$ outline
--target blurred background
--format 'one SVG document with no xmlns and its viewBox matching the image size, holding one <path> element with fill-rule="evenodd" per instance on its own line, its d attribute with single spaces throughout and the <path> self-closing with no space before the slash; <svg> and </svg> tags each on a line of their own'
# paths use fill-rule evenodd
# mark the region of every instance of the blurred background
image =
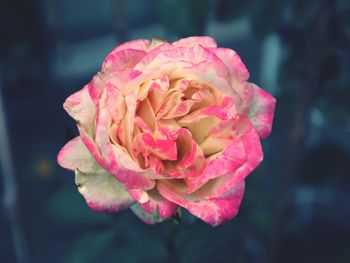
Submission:
<svg viewBox="0 0 350 263">
<path fill-rule="evenodd" d="M 350 262 L 350 57 L 350 0 L 245 0 L 147 0 L 0 0 L 0 157 L 1 161 L 0 194 L 0 262 L 85 262 L 346 262 Z M 251 73 L 251 80 L 278 98 L 272 135 L 263 142 L 265 161 L 247 179 L 246 192 L 239 215 L 233 220 L 214 229 L 185 213 L 181 224 L 170 221 L 154 226 L 145 225 L 129 210 L 111 215 L 95 213 L 89 209 L 75 187 L 73 173 L 61 169 L 56 163 L 56 154 L 68 139 L 76 134 L 75 122 L 63 111 L 62 104 L 67 96 L 83 87 L 99 69 L 104 57 L 118 44 L 130 39 L 160 37 L 169 41 L 192 35 L 209 35 L 216 39 L 219 45 L 237 50 Z"/>
</svg>

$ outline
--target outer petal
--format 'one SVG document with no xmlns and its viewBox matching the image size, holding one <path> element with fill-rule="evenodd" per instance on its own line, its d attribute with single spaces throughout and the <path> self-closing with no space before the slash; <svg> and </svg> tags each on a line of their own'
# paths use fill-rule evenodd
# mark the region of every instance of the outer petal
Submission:
<svg viewBox="0 0 350 263">
<path fill-rule="evenodd" d="M 107 92 L 106 101 L 106 108 L 107 106 L 109 112 L 113 119 L 115 124 L 119 124 L 122 120 L 122 119 L 125 114 L 126 110 L 126 106 L 124 97 L 122 95 L 119 90 L 109 83 L 106 86 L 106 94 Z"/>
<path fill-rule="evenodd" d="M 178 47 L 192 47 L 196 45 L 200 45 L 207 48 L 216 48 L 217 46 L 217 44 L 215 40 L 210 37 L 206 36 L 195 36 L 191 37 L 183 38 L 179 40 L 172 43 L 173 46 Z"/>
<path fill-rule="evenodd" d="M 129 207 L 134 201 L 128 193 L 123 185 L 118 182 L 116 178 L 98 165 L 79 137 L 76 137 L 67 143 L 63 148 L 58 155 L 58 163 L 63 167 L 71 170 L 75 170 L 76 177 L 75 179 L 79 191 L 84 197 L 87 203 L 93 210 L 97 211 L 114 212 Z"/>
<path fill-rule="evenodd" d="M 61 167 L 71 170 L 75 170 L 78 169 L 84 172 L 89 171 L 95 167 L 95 162 L 91 154 L 86 147 L 79 136 L 70 141 L 62 148 L 57 157 L 57 161 Z"/>
<path fill-rule="evenodd" d="M 147 212 L 143 209 L 141 208 L 139 203 L 137 203 L 132 206 L 131 205 L 131 210 L 144 222 L 148 224 L 153 224 L 151 225 L 164 221 L 164 217 L 163 219 L 159 214 L 158 210 L 156 210 L 152 213 L 151 214 Z"/>
<path fill-rule="evenodd" d="M 140 203 L 140 208 L 141 208 L 150 214 L 152 214 L 158 211 L 159 215 L 163 218 L 169 218 L 174 215 L 174 214 L 178 207 L 177 204 L 174 203 L 166 199 L 162 196 L 160 195 L 156 189 L 149 191 L 145 191 L 137 189 L 129 189 L 129 192 L 134 199 Z"/>
<path fill-rule="evenodd" d="M 105 84 L 103 75 L 101 74 L 103 73 L 98 72 L 87 85 L 89 92 L 91 98 L 93 102 L 97 107 L 98 109 L 98 103 L 103 92 L 105 88 Z"/>
<path fill-rule="evenodd" d="M 176 193 L 173 188 L 169 188 L 167 184 L 159 183 L 158 188 L 159 192 L 166 198 L 175 203 L 185 208 L 191 213 L 206 222 L 213 226 L 216 226 L 224 222 L 233 218 L 238 212 L 239 208 L 244 192 L 244 180 L 242 182 L 220 196 L 216 198 L 206 199 L 198 196 L 197 197 L 195 193 L 190 195 L 183 195 Z"/>
<path fill-rule="evenodd" d="M 85 86 L 84 88 L 73 94 L 67 98 L 63 106 L 69 115 L 78 122 L 80 126 L 84 128 L 89 134 L 93 134 L 94 128 L 94 122 L 96 110 L 95 111 L 95 106 L 91 98 L 89 93 L 88 86 Z"/>
<path fill-rule="evenodd" d="M 79 125 L 77 126 L 80 134 L 80 137 L 82 141 L 88 150 L 94 158 L 99 165 L 104 168 L 106 168 L 107 165 L 106 162 L 102 156 L 100 151 L 97 145 L 93 140 L 89 134 L 81 127 Z"/>
<path fill-rule="evenodd" d="M 102 70 L 106 70 L 111 71 L 115 70 L 128 69 L 133 69 L 136 64 L 147 54 L 145 51 L 133 49 L 125 49 L 117 52 L 113 52 L 107 56 L 103 63 L 102 68 Z"/>
<path fill-rule="evenodd" d="M 144 51 L 147 51 L 150 43 L 149 40 L 143 39 L 136 39 L 138 40 L 134 40 L 126 42 L 118 46 L 111 51 L 110 55 L 111 55 L 118 52 L 122 50 L 128 49 L 132 49 Z"/>
<path fill-rule="evenodd" d="M 75 180 L 78 187 L 79 192 L 83 195 L 86 201 L 90 208 L 96 211 L 115 212 L 129 207 L 134 201 L 126 190 L 124 186 L 118 182 L 116 178 L 105 170 L 101 168 L 99 168 L 89 172 L 84 173 L 77 169 L 75 173 L 76 175 Z"/>
<path fill-rule="evenodd" d="M 211 87 L 214 87 L 221 92 L 234 98 L 236 94 L 235 90 L 231 88 L 230 81 L 230 77 L 227 73 L 227 68 L 219 66 L 220 64 L 223 65 L 219 59 L 215 60 L 209 59 L 206 61 L 204 61 L 195 65 L 186 66 L 177 68 L 172 71 L 170 78 L 176 79 L 181 78 L 185 78 L 201 82 Z"/>
<path fill-rule="evenodd" d="M 213 53 L 209 50 L 199 45 L 190 48 L 186 47 L 180 47 L 162 50 L 161 46 L 146 55 L 135 67 L 135 69 L 140 71 L 147 70 L 159 72 L 164 75 L 168 75 L 173 79 L 186 78 L 199 81 L 212 87 L 216 87 L 226 94 L 233 96 L 235 93 L 230 84 L 230 74 L 226 65 Z"/>
<path fill-rule="evenodd" d="M 218 56 L 227 66 L 229 70 L 232 77 L 233 77 L 232 80 L 240 80 L 244 81 L 248 79 L 249 77 L 249 72 L 237 53 L 231 49 L 225 48 L 212 48 L 214 49 L 209 49 Z"/>
<path fill-rule="evenodd" d="M 252 83 L 247 83 L 243 84 L 239 84 L 240 88 L 239 94 L 242 99 L 242 104 L 240 108 L 240 112 L 246 116 L 250 120 L 260 137 L 260 138 L 264 138 L 268 137 L 271 131 L 273 120 L 276 101 L 274 97 L 264 90 L 260 88 L 256 85 Z"/>
</svg>

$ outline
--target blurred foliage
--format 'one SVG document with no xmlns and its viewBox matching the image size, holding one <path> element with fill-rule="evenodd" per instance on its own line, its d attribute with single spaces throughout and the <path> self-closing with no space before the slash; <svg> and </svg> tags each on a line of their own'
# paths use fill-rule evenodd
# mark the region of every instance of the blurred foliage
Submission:
<svg viewBox="0 0 350 263">
<path fill-rule="evenodd" d="M 250 1 L 224 0 L 219 0 L 221 1 L 217 1 L 217 9 L 216 16 L 218 20 L 218 21 L 225 22 L 229 22 L 230 20 L 238 18 L 252 11 L 255 7 L 255 3 L 254 1 Z"/>
<path fill-rule="evenodd" d="M 87 207 L 85 201 L 82 196 L 77 193 L 77 189 L 74 184 L 68 184 L 58 189 L 56 193 L 55 192 L 47 203 L 47 212 L 53 221 L 60 223 L 83 226 L 87 227 L 94 224 L 97 225 L 110 223 L 112 219 L 106 214 L 96 213 Z"/>
<path fill-rule="evenodd" d="M 72 246 L 65 257 L 64 262 L 71 263 L 78 263 L 82 262 L 91 263 L 104 261 L 105 263 L 107 259 L 106 254 L 113 249 L 113 244 L 112 240 L 115 233 L 115 229 L 108 229 L 106 230 L 97 232 L 93 232 L 80 236 L 79 240 Z"/>
<path fill-rule="evenodd" d="M 203 35 L 209 13 L 213 4 L 213 0 L 193 0 L 189 1 L 185 0 L 157 0 L 157 8 L 158 14 L 161 20 L 168 29 L 173 32 L 180 37 L 183 37 L 197 35 Z"/>
<path fill-rule="evenodd" d="M 311 149 L 307 151 L 301 163 L 302 168 L 301 170 L 303 174 L 302 176 L 303 180 L 309 183 L 314 184 L 328 184 L 328 185 L 336 183 L 340 186 L 349 187 L 350 185 L 349 170 L 350 172 L 350 154 L 344 147 L 340 145 L 328 144 L 321 144 L 316 147 Z"/>
</svg>

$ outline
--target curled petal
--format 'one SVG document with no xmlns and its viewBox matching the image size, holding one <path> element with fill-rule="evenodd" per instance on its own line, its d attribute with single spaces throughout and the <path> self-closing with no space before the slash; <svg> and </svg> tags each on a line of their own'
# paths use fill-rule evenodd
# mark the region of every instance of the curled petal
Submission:
<svg viewBox="0 0 350 263">
<path fill-rule="evenodd" d="M 252 83 L 241 84 L 241 90 L 239 94 L 242 98 L 243 102 L 239 111 L 246 116 L 251 122 L 259 135 L 261 139 L 268 137 L 271 131 L 276 101 L 274 97 L 264 90 L 260 88 L 256 85 Z"/>
<path fill-rule="evenodd" d="M 153 99 L 161 100 L 165 94 L 165 93 L 168 89 L 169 85 L 169 80 L 165 75 L 164 77 L 158 78 L 154 80 L 153 79 L 145 81 L 140 87 L 138 91 L 137 98 L 137 100 L 142 101 L 148 96 L 151 95 L 152 91 L 160 92 L 160 98 L 155 98 Z"/>
<path fill-rule="evenodd" d="M 198 177 L 191 179 L 185 179 L 186 187 L 183 186 L 177 191 L 188 194 L 198 190 L 207 198 L 212 197 L 216 197 L 239 183 L 259 165 L 263 158 L 263 153 L 259 137 L 255 130 L 247 120 L 242 119 L 241 124 L 237 127 L 239 132 L 229 145 L 224 148 L 222 152 L 209 157 L 208 162 L 200 177 Z"/>
<path fill-rule="evenodd" d="M 113 71 L 123 69 L 133 69 L 136 64 L 148 53 L 145 52 L 140 50 L 130 49 L 125 49 L 118 52 L 115 52 L 111 54 L 109 54 L 103 63 L 102 68 L 102 70 L 107 71 Z"/>
<path fill-rule="evenodd" d="M 170 140 L 154 139 L 150 134 L 144 133 L 137 136 L 134 141 L 138 144 L 137 145 L 141 152 L 145 154 L 152 153 L 160 159 L 163 160 L 176 160 L 177 158 L 177 150 L 175 141 Z"/>
<path fill-rule="evenodd" d="M 235 171 L 246 162 L 246 159 L 244 145 L 241 139 L 236 139 L 220 153 L 209 158 L 210 159 L 201 175 L 191 180 L 187 179 L 186 184 L 188 188 L 187 193 L 190 193 L 198 189 L 206 183 L 211 179 L 224 175 L 228 173 L 231 173 Z"/>
<path fill-rule="evenodd" d="M 125 100 L 120 91 L 110 84 L 107 84 L 106 87 L 107 92 L 106 101 L 106 105 L 113 119 L 114 123 L 119 124 L 124 116 L 126 111 L 126 107 Z"/>
<path fill-rule="evenodd" d="M 128 153 L 120 147 L 107 142 L 109 140 L 109 136 L 107 132 L 102 131 L 102 128 L 103 127 L 97 129 L 101 130 L 97 133 L 99 137 L 100 136 L 98 140 L 100 144 L 99 145 L 87 134 L 85 130 L 78 126 L 79 131 L 81 139 L 89 151 L 100 166 L 105 169 L 110 173 L 114 175 L 119 181 L 129 188 L 138 188 L 147 190 L 153 188 L 155 184 L 154 180 L 150 180 L 144 176 L 141 168 L 137 167 L 133 161 Z M 102 124 L 103 117 L 99 123 Z M 108 118 L 104 118 L 105 121 Z"/>
<path fill-rule="evenodd" d="M 224 222 L 233 218 L 238 212 L 241 201 L 243 197 L 244 191 L 244 181 L 243 181 L 216 198 L 204 199 L 194 193 L 190 195 L 183 195 L 175 192 L 171 185 L 166 183 L 159 183 L 157 188 L 162 196 L 171 201 L 188 210 L 192 214 L 197 217 L 201 219 L 212 226 L 216 226 Z"/>
<path fill-rule="evenodd" d="M 206 139 L 210 130 L 214 127 L 219 124 L 222 119 L 227 119 L 227 115 L 224 109 L 214 106 L 204 108 L 193 112 L 180 119 L 178 122 L 182 127 L 186 127 L 191 133 L 196 142 L 200 144 Z"/>
<path fill-rule="evenodd" d="M 151 225 L 162 222 L 166 219 L 164 218 L 162 218 L 159 214 L 158 210 L 156 210 L 151 214 L 147 212 L 143 209 L 139 203 L 137 203 L 133 205 L 132 204 L 131 209 L 135 214 L 137 216 L 144 222 Z"/>
<path fill-rule="evenodd" d="M 57 157 L 57 161 L 60 166 L 67 169 L 74 171 L 74 170 L 78 169 L 84 172 L 89 171 L 95 168 L 96 164 L 91 154 L 86 147 L 79 136 L 71 140 L 62 148 Z"/>
<path fill-rule="evenodd" d="M 209 49 L 218 56 L 225 64 L 228 68 L 230 72 L 230 75 L 233 81 L 237 80 L 246 81 L 249 77 L 249 72 L 237 53 L 231 49 L 225 48 L 212 48 L 214 49 Z"/>
<path fill-rule="evenodd" d="M 89 207 L 96 211 L 103 212 L 114 212 L 128 208 L 131 205 L 135 202 L 131 197 L 122 184 L 120 184 L 116 178 L 105 170 L 101 168 L 82 173 L 78 168 L 75 172 L 75 180 L 78 187 L 79 192 L 83 195 Z"/>
<path fill-rule="evenodd" d="M 103 92 L 105 88 L 105 83 L 103 75 L 100 72 L 96 74 L 87 86 L 89 91 L 90 96 L 93 102 L 98 109 L 99 103 L 100 97 L 101 97 Z"/>
<path fill-rule="evenodd" d="M 126 42 L 120 45 L 119 45 L 111 51 L 110 55 L 112 55 L 123 50 L 130 49 L 145 51 L 147 51 L 149 48 L 150 43 L 149 40 L 143 39 L 136 39 L 138 40 L 134 40 Z"/>
<path fill-rule="evenodd" d="M 186 78 L 199 81 L 222 90 L 228 94 L 233 94 L 233 91 L 230 85 L 230 76 L 227 67 L 216 55 L 200 45 L 197 45 L 191 48 L 180 47 L 167 50 L 157 49 L 154 51 L 147 54 L 135 67 L 135 69 L 140 71 L 147 70 L 159 72 L 164 75 L 169 75 L 172 79 Z"/>
<path fill-rule="evenodd" d="M 201 148 L 205 156 L 209 156 L 220 152 L 228 145 L 233 141 L 231 139 L 219 138 L 212 137 L 208 136 L 200 145 Z"/>
<path fill-rule="evenodd" d="M 78 125 L 78 127 L 77 125 L 80 134 L 80 138 L 88 150 L 94 158 L 97 163 L 102 167 L 105 168 L 107 167 L 107 163 L 106 162 L 102 156 L 100 151 L 96 143 L 92 138 L 83 128 Z"/>
<path fill-rule="evenodd" d="M 110 130 L 111 118 L 106 109 L 101 109 L 98 115 L 96 122 L 96 143 L 103 159 L 105 164 L 105 169 L 111 173 L 122 183 L 129 188 L 139 188 L 147 190 L 153 188 L 155 183 L 154 181 L 147 178 L 143 175 L 144 172 L 131 157 L 129 152 L 119 145 L 115 145 L 110 142 Z"/>
<path fill-rule="evenodd" d="M 149 101 L 150 100 L 146 99 L 140 103 L 138 109 L 136 113 L 147 125 L 152 131 L 154 131 L 156 126 L 156 119 L 153 110 L 152 106 Z"/>
<path fill-rule="evenodd" d="M 191 109 L 191 108 L 195 102 L 194 100 L 183 100 L 182 101 L 181 96 L 174 96 L 176 97 L 172 98 L 169 104 L 170 107 L 166 113 L 157 115 L 158 116 L 164 119 L 172 119 L 186 115 Z"/>
<path fill-rule="evenodd" d="M 181 132 L 178 136 L 176 141 L 179 155 L 179 157 L 175 165 L 176 171 L 178 171 L 180 175 L 177 175 L 177 178 L 183 177 L 184 178 L 195 178 L 202 175 L 201 174 L 206 164 L 206 161 L 202 150 L 190 134 L 186 132 Z"/>
<path fill-rule="evenodd" d="M 96 109 L 94 104 L 91 98 L 89 93 L 88 86 L 85 86 L 84 88 L 68 97 L 65 102 L 63 106 L 64 108 L 71 117 L 76 120 L 78 124 L 86 130 L 89 134 L 93 134 L 94 130 L 94 122 Z"/>
<path fill-rule="evenodd" d="M 229 190 L 230 188 L 234 187 L 242 181 L 248 175 L 259 165 L 263 158 L 263 154 L 261 146 L 259 143 L 259 139 L 258 136 L 254 130 L 252 130 L 243 136 L 242 141 L 243 142 L 246 154 L 246 162 L 237 169 L 221 176 L 208 181 L 204 186 L 197 191 L 204 198 L 214 198 Z"/>
<path fill-rule="evenodd" d="M 216 48 L 217 46 L 217 44 L 215 40 L 210 37 L 206 36 L 192 36 L 194 37 L 189 37 L 181 39 L 172 43 L 173 46 L 178 47 L 192 47 L 198 45 L 200 45 L 207 48 Z"/>
<path fill-rule="evenodd" d="M 155 189 L 146 192 L 146 191 L 135 189 L 130 189 L 129 192 L 134 199 L 140 203 L 140 207 L 148 213 L 151 214 L 158 212 L 161 217 L 164 218 L 169 218 L 174 215 L 174 214 L 178 207 L 176 204 L 166 199 L 158 193 L 159 192 Z"/>
</svg>

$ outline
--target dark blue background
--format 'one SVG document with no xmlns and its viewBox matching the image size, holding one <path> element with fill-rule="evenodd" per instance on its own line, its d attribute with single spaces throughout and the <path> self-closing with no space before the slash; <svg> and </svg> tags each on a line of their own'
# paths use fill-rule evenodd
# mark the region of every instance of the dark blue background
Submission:
<svg viewBox="0 0 350 263">
<path fill-rule="evenodd" d="M 258 1 L 214 0 L 151 0 L 147 1 L 137 0 L 1 0 L 0 5 L 0 87 L 3 105 L 0 116 L 5 116 L 7 124 L 0 129 L 2 161 L 0 188 L 2 200 L 0 208 L 0 262 L 270 262 L 350 262 L 350 81 L 350 2 L 345 0 L 262 0 Z M 104 58 L 114 46 L 129 39 L 160 37 L 170 41 L 189 35 L 209 35 L 215 38 L 220 46 L 230 47 L 239 53 L 251 73 L 251 80 L 264 88 L 278 98 L 272 135 L 263 142 L 266 160 L 247 178 L 246 193 L 239 214 L 234 220 L 213 228 L 185 213 L 181 225 L 170 221 L 154 226 L 145 225 L 128 210 L 110 215 L 95 213 L 89 209 L 75 187 L 73 174 L 61 169 L 56 163 L 56 154 L 68 139 L 76 134 L 74 122 L 63 110 L 62 105 L 67 96 L 83 87 L 99 69 Z M 8 156 L 14 167 L 15 185 L 8 181 L 11 171 L 5 162 Z M 17 189 L 17 202 L 11 202 L 12 189 Z"/>
</svg>

